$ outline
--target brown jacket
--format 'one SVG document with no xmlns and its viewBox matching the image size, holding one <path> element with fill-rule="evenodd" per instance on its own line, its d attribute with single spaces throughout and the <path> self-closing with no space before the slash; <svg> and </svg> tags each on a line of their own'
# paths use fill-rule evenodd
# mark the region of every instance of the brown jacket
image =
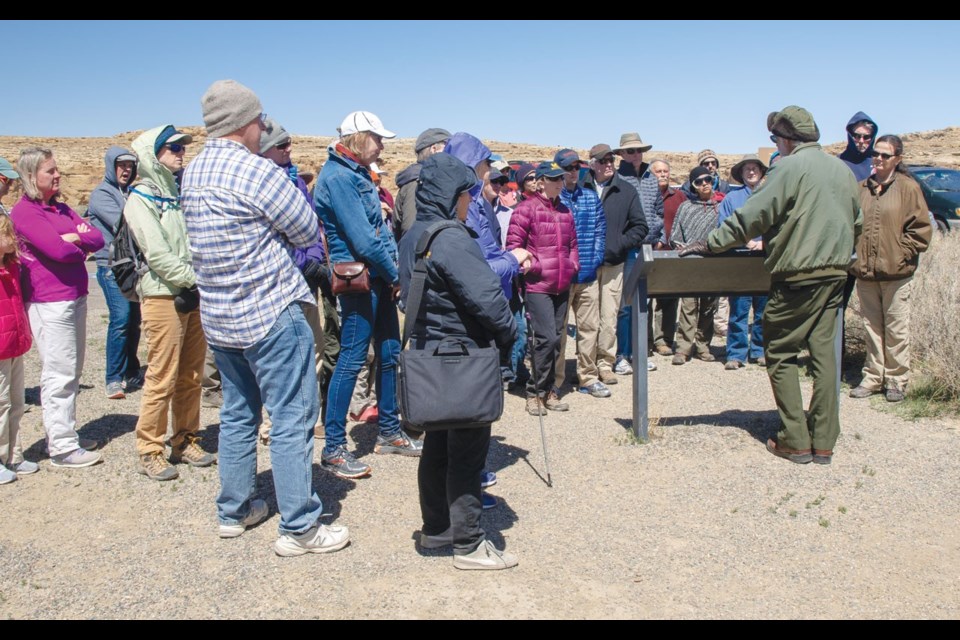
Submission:
<svg viewBox="0 0 960 640">
<path fill-rule="evenodd" d="M 904 279 L 912 276 L 917 267 L 920 253 L 926 250 L 932 238 L 932 229 L 927 206 L 919 186 L 911 177 L 898 173 L 889 185 L 879 185 L 873 176 L 861 183 L 860 201 L 863 214 L 863 230 L 856 247 L 857 260 L 850 269 L 850 273 L 860 279 L 875 281 Z"/>
</svg>

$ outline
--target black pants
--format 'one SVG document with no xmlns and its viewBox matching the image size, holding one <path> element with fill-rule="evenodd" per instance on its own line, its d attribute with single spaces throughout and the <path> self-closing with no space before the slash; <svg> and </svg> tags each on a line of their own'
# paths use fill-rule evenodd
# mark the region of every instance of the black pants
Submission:
<svg viewBox="0 0 960 640">
<path fill-rule="evenodd" d="M 482 509 L 480 484 L 490 440 L 491 429 L 488 425 L 484 427 L 430 431 L 425 434 L 418 470 L 418 481 L 423 524 L 422 532 L 428 535 L 437 535 L 452 527 L 455 554 L 466 554 L 475 550 L 484 539 L 485 534 L 479 523 Z"/>
<path fill-rule="evenodd" d="M 533 371 L 527 386 L 527 395 L 531 397 L 535 395 L 546 396 L 555 384 L 555 364 L 559 355 L 561 332 L 565 330 L 569 298 L 569 291 L 555 295 L 551 294 L 531 293 L 527 295 L 525 303 L 530 314 L 530 325 L 527 331 L 533 334 L 534 344 L 532 355 Z"/>
</svg>

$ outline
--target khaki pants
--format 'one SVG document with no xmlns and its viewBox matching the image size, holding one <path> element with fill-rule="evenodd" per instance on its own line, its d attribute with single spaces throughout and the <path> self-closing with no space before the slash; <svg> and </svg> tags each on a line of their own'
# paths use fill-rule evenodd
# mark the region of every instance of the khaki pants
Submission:
<svg viewBox="0 0 960 640">
<path fill-rule="evenodd" d="M 576 338 L 577 374 L 580 387 L 587 386 L 599 381 L 598 359 L 597 354 L 600 313 L 600 283 L 596 281 L 582 284 L 572 284 L 570 290 L 570 303 L 576 326 Z M 556 365 L 556 380 L 561 384 L 565 377 L 565 355 L 567 336 L 566 326 L 561 336 L 560 350 Z"/>
<path fill-rule="evenodd" d="M 714 334 L 720 336 L 726 336 L 727 332 L 730 312 L 729 298 L 725 297 L 717 298 L 717 308 L 714 317 Z"/>
<path fill-rule="evenodd" d="M 164 438 L 167 432 L 168 414 L 172 408 L 173 430 L 170 445 L 174 448 L 181 446 L 186 438 L 199 430 L 201 382 L 206 350 L 199 309 L 181 315 L 175 308 L 173 296 L 146 297 L 141 304 L 142 330 L 147 339 L 147 370 L 136 433 L 138 455 L 164 451 Z"/>
<path fill-rule="evenodd" d="M 709 353 L 709 345 L 712 339 L 714 331 L 713 319 L 716 310 L 717 298 L 706 297 L 704 298 L 685 298 L 681 299 L 676 346 L 676 353 L 688 356 Z"/>
<path fill-rule="evenodd" d="M 624 265 L 620 264 L 613 266 L 603 265 L 597 271 L 599 287 L 599 323 L 597 343 L 597 355 L 596 360 L 598 370 L 612 371 L 615 363 L 617 342 L 616 337 L 617 319 L 622 297 Z"/>
<path fill-rule="evenodd" d="M 24 375 L 23 356 L 0 360 L 0 465 L 13 466 L 23 461 L 20 438 L 20 423 L 25 409 L 24 394 Z"/>
<path fill-rule="evenodd" d="M 906 387 L 910 367 L 909 302 L 912 278 L 880 282 L 857 279 L 856 285 L 866 336 L 866 357 L 861 386 L 875 391 L 896 386 L 902 390 Z"/>
</svg>

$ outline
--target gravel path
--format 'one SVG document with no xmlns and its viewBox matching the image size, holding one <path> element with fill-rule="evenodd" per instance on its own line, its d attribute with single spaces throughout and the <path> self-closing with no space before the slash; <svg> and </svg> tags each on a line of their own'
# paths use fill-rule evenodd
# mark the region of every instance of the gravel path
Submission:
<svg viewBox="0 0 960 640">
<path fill-rule="evenodd" d="M 234 540 L 220 540 L 216 534 L 217 469 L 182 469 L 180 480 L 159 484 L 137 474 L 133 432 L 141 394 L 116 402 L 103 398 L 103 370 L 106 311 L 98 286 L 91 281 L 88 359 L 78 406 L 81 434 L 104 441 L 105 462 L 87 470 L 52 469 L 44 451 L 40 408 L 35 405 L 22 421 L 27 458 L 41 461 L 41 472 L 0 488 L 4 513 L 0 534 L 0 617 L 26 618 L 956 618 L 960 613 L 958 422 L 951 419 L 908 422 L 887 411 L 882 399 L 841 401 L 842 432 L 833 466 L 795 465 L 767 454 L 762 443 L 776 431 L 777 419 L 765 371 L 753 365 L 730 373 L 720 363 L 691 362 L 681 368 L 658 356 L 660 370 L 650 375 L 651 415 L 657 420 L 648 445 L 635 445 L 626 428 L 630 419 L 630 377 L 622 377 L 609 400 L 569 393 L 570 412 L 546 416 L 554 487 L 545 486 L 538 423 L 523 411 L 523 398 L 509 395 L 504 419 L 495 426 L 489 462 L 500 481 L 491 491 L 502 504 L 483 516 L 483 525 L 494 540 L 519 555 L 520 566 L 505 572 L 458 572 L 447 553 L 418 554 L 413 541 L 419 525 L 415 459 L 373 455 L 375 427 L 353 424 L 347 429 L 364 459 L 374 467 L 373 477 L 355 482 L 337 479 L 315 467 L 314 480 L 330 520 L 350 526 L 352 545 L 335 554 L 282 559 L 272 553 L 277 521 L 268 450 L 260 447 L 258 485 L 271 506 L 271 519 Z M 27 356 L 28 403 L 38 403 L 39 370 L 35 352 Z M 204 446 L 216 448 L 218 412 L 202 409 Z"/>
</svg>

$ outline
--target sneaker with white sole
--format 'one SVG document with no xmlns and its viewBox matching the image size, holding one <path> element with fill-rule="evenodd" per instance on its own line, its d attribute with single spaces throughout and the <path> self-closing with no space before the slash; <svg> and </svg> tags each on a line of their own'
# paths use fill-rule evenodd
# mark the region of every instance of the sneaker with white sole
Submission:
<svg viewBox="0 0 960 640">
<path fill-rule="evenodd" d="M 250 509 L 248 514 L 240 522 L 231 524 L 225 524 L 221 523 L 219 526 L 219 538 L 234 538 L 243 534 L 245 530 L 258 524 L 266 518 L 269 512 L 268 506 L 264 500 L 260 499 L 253 499 L 250 503 Z"/>
<path fill-rule="evenodd" d="M 481 505 L 483 510 L 487 510 L 492 509 L 498 506 L 499 500 L 494 496 L 486 492 L 481 492 Z"/>
<path fill-rule="evenodd" d="M 395 454 L 405 456 L 417 457 L 421 455 L 424 441 L 410 438 L 401 432 L 395 435 L 386 437 L 382 436 L 378 436 L 376 444 L 374 448 L 374 453 L 379 454 Z"/>
<path fill-rule="evenodd" d="M 622 357 L 620 357 L 616 362 L 614 369 L 614 373 L 621 375 L 631 375 L 633 372 L 633 368 L 629 361 Z"/>
<path fill-rule="evenodd" d="M 343 446 L 339 446 L 332 452 L 328 454 L 325 450 L 321 455 L 321 468 L 329 471 L 342 478 L 351 479 L 355 479 L 364 477 L 370 474 L 371 470 L 370 466 L 357 460 L 354 455 Z"/>
<path fill-rule="evenodd" d="M 39 471 L 39 465 L 34 462 L 24 460 L 19 463 L 8 465 L 9 469 L 19 475 L 27 475 L 35 473 Z"/>
<path fill-rule="evenodd" d="M 275 543 L 275 553 L 282 557 L 291 557 L 303 555 L 309 553 L 324 553 L 333 552 L 341 549 L 349 544 L 349 534 L 347 526 L 328 526 L 319 524 L 302 534 L 283 533 Z"/>
<path fill-rule="evenodd" d="M 102 457 L 100 453 L 89 451 L 82 447 L 65 454 L 51 456 L 51 465 L 56 467 L 69 468 L 79 468 L 88 467 L 96 464 L 101 461 Z"/>
<path fill-rule="evenodd" d="M 648 359 L 647 369 L 649 373 L 651 371 L 656 371 L 658 367 L 652 359 Z"/>
<path fill-rule="evenodd" d="M 17 474 L 13 471 L 4 466 L 0 465 L 0 485 L 5 484 L 11 483 L 17 480 L 18 478 Z"/>
<path fill-rule="evenodd" d="M 463 570 L 499 570 L 511 568 L 518 565 L 518 556 L 497 549 L 490 540 L 484 539 L 475 550 L 468 554 L 460 555 L 454 555 L 454 567 Z"/>
<path fill-rule="evenodd" d="M 611 396 L 611 392 L 602 382 L 598 381 L 586 386 L 579 387 L 578 391 L 581 393 L 590 395 L 597 398 L 607 398 Z"/>
<path fill-rule="evenodd" d="M 106 386 L 106 397 L 113 400 L 125 398 L 125 390 L 122 382 L 118 381 L 109 383 Z"/>
<path fill-rule="evenodd" d="M 491 471 L 485 470 L 481 472 L 481 488 L 486 488 L 497 484 L 497 477 L 495 473 Z"/>
</svg>

